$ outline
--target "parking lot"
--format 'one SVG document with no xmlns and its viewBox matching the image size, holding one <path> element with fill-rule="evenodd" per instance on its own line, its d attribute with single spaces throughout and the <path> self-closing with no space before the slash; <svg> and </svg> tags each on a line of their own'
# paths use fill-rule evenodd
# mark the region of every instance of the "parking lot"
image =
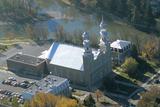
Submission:
<svg viewBox="0 0 160 107">
<path fill-rule="evenodd" d="M 16 97 L 18 99 L 19 103 L 23 103 L 24 101 L 24 99 L 23 99 L 21 94 L 35 83 L 39 81 L 37 80 L 31 79 L 20 77 L 12 73 L 6 72 L 1 72 L 0 70 L 0 100 L 1 100 L 5 98 L 9 99 L 9 100 L 13 98 L 14 97 Z M 17 85 L 14 85 L 14 83 L 17 83 Z"/>
<path fill-rule="evenodd" d="M 21 94 L 35 83 L 39 81 L 37 80 L 31 79 L 18 76 L 13 73 L 9 71 L 0 69 L 0 101 L 5 98 L 6 100 L 7 98 L 10 102 L 13 98 L 14 97 L 16 97 L 19 103 L 23 103 L 24 101 Z M 50 43 L 46 43 L 42 45 L 38 45 L 35 43 L 31 43 L 27 44 L 17 44 L 13 47 L 7 50 L 6 52 L 0 53 L 0 67 L 7 67 L 6 60 L 10 57 L 18 53 L 26 54 L 34 56 L 40 56 L 42 52 L 48 49 L 50 49 L 49 48 L 51 44 Z"/>
<path fill-rule="evenodd" d="M 20 93 L 26 90 L 27 86 L 26 88 L 23 88 L 19 86 L 15 86 L 7 84 L 3 84 L 4 79 L 5 80 L 8 80 L 9 77 L 14 77 L 16 80 L 16 82 L 21 83 L 25 81 L 33 82 L 37 82 L 38 80 L 31 79 L 27 78 L 20 77 L 14 74 L 10 73 L 0 72 L 0 89 L 4 89 L 2 90 L 6 89 L 13 92 Z"/>
</svg>

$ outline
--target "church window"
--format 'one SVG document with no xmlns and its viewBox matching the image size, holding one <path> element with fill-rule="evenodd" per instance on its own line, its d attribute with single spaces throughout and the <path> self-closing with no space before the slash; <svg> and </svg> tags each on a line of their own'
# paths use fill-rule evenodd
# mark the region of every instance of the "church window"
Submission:
<svg viewBox="0 0 160 107">
<path fill-rule="evenodd" d="M 122 53 L 123 53 L 123 49 L 119 49 L 119 52 Z"/>
</svg>

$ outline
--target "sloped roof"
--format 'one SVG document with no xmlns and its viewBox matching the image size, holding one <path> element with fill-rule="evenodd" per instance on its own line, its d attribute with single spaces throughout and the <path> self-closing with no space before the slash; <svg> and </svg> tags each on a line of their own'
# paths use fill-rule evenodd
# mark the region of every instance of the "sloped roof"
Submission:
<svg viewBox="0 0 160 107">
<path fill-rule="evenodd" d="M 41 56 L 38 57 L 48 59 L 50 60 L 50 64 L 52 64 L 65 67 L 78 70 L 82 71 L 84 70 L 83 67 L 83 57 L 84 49 L 80 47 L 74 46 L 73 45 L 61 44 L 56 42 L 54 43 L 53 43 L 49 49 L 49 50 L 43 52 Z"/>
<path fill-rule="evenodd" d="M 123 49 L 130 44 L 132 43 L 130 41 L 118 40 L 117 40 L 113 42 L 112 41 L 111 46 L 112 48 Z"/>
</svg>

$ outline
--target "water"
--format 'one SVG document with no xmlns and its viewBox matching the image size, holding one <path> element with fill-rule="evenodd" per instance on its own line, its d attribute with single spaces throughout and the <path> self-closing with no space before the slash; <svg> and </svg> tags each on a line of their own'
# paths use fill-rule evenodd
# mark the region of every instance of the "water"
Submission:
<svg viewBox="0 0 160 107">
<path fill-rule="evenodd" d="M 66 32 L 68 34 L 74 34 L 76 32 L 82 33 L 86 31 L 91 35 L 98 35 L 99 33 L 99 23 L 101 23 L 96 20 L 98 20 L 96 16 L 97 15 L 91 15 L 82 13 L 78 10 L 77 10 L 73 7 L 67 6 L 62 4 L 55 0 L 53 4 L 46 8 L 41 9 L 38 13 L 40 14 L 43 13 L 47 13 L 52 16 L 54 16 L 55 17 L 46 21 L 37 22 L 35 25 L 37 27 L 44 27 L 48 29 L 49 35 L 50 36 L 54 36 L 53 33 L 55 33 L 56 29 L 60 26 L 62 26 L 65 33 Z M 20 28 L 18 26 L 18 25 L 9 28 L 7 27 L 9 26 L 5 27 L 4 23 L 0 23 L 0 37 L 2 37 L 4 36 L 6 32 L 12 32 L 19 33 L 19 30 L 16 30 L 14 27 Z M 20 34 L 24 33 L 22 29 L 22 32 Z"/>
<path fill-rule="evenodd" d="M 54 4 L 51 6 L 47 8 L 45 8 L 39 11 L 39 13 L 47 13 L 55 18 L 51 19 L 53 21 L 56 23 L 57 23 L 55 27 L 59 26 L 63 26 L 64 31 L 68 33 L 72 34 L 76 32 L 78 32 L 82 33 L 86 31 L 90 33 L 90 35 L 98 35 L 99 31 L 98 32 L 99 28 L 99 23 L 101 23 L 96 20 L 98 20 L 96 16 L 97 15 L 91 15 L 82 13 L 78 10 L 77 10 L 73 7 L 68 7 L 61 4 L 55 1 L 54 0 Z M 51 29 L 55 29 L 53 28 L 48 28 Z"/>
</svg>

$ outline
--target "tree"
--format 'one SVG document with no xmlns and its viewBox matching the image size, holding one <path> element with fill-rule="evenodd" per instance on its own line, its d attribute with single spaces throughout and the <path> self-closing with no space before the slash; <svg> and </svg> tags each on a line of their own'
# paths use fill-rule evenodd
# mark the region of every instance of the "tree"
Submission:
<svg viewBox="0 0 160 107">
<path fill-rule="evenodd" d="M 128 59 L 127 57 L 125 61 L 122 65 L 122 67 L 128 75 L 130 75 L 135 74 L 135 73 L 138 69 L 138 63 L 134 58 L 130 57 Z"/>
<path fill-rule="evenodd" d="M 96 94 L 97 101 L 99 101 L 99 98 L 103 96 L 103 94 L 100 90 L 96 90 L 95 94 Z"/>
<path fill-rule="evenodd" d="M 147 41 L 146 40 L 146 44 L 144 44 L 143 51 L 143 55 L 145 58 L 152 59 L 157 56 L 159 56 L 160 50 L 160 42 L 159 44 L 160 40 L 158 38 L 152 37 Z"/>
<path fill-rule="evenodd" d="M 90 95 L 86 97 L 84 101 L 84 105 L 88 107 L 95 107 L 95 101 L 92 96 L 91 93 Z"/>
<path fill-rule="evenodd" d="M 137 107 L 159 107 L 160 105 L 159 98 L 160 100 L 160 88 L 155 86 L 154 87 L 150 87 L 152 88 L 148 91 L 142 94 L 142 99 L 140 99 L 137 105 Z"/>
<path fill-rule="evenodd" d="M 12 107 L 19 107 L 19 104 L 16 97 L 14 97 L 12 101 Z"/>
<path fill-rule="evenodd" d="M 32 5 L 34 4 L 33 0 L 1 0 L 0 5 L 0 17 L 1 15 L 0 19 L 1 21 L 18 24 L 23 24 L 27 22 L 33 22 L 34 17 L 35 19 L 37 8 Z"/>
<path fill-rule="evenodd" d="M 134 44 L 131 48 L 131 56 L 136 59 L 138 58 L 138 51 L 136 46 Z"/>
<path fill-rule="evenodd" d="M 52 94 L 46 93 L 48 94 L 42 93 L 38 93 L 31 99 L 33 100 L 25 102 L 24 107 L 77 107 L 78 105 L 76 100 L 67 98 L 65 97 L 60 96 L 56 96 Z"/>
<path fill-rule="evenodd" d="M 92 8 L 94 8 L 96 6 L 97 2 L 97 0 L 81 0 L 81 3 L 86 6 Z"/>
</svg>

